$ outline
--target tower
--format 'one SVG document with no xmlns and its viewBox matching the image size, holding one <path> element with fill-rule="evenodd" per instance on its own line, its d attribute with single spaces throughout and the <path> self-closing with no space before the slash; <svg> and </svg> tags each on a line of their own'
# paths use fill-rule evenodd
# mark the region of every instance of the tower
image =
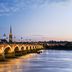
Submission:
<svg viewBox="0 0 72 72">
<path fill-rule="evenodd" d="M 9 42 L 12 43 L 12 27 L 10 25 L 10 31 L 9 38 Z"/>
</svg>

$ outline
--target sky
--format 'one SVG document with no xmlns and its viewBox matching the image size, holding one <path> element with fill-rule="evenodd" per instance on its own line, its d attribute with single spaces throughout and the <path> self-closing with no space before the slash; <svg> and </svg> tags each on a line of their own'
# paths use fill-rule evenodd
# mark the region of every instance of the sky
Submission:
<svg viewBox="0 0 72 72">
<path fill-rule="evenodd" d="M 5 33 L 8 38 L 10 27 L 11 24 L 12 28 L 13 38 L 14 36 L 18 39 L 20 39 L 22 36 L 24 40 L 29 40 L 27 39 L 36 40 L 44 40 L 42 41 L 47 40 L 65 40 L 72 41 L 72 0 L 0 0 L 0 38 L 2 38 L 4 33 Z"/>
</svg>

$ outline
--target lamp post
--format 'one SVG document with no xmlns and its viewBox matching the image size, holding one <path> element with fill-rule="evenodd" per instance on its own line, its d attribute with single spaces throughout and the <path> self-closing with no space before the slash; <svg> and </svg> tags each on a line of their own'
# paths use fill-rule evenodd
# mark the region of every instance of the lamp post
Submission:
<svg viewBox="0 0 72 72">
<path fill-rule="evenodd" d="M 16 37 L 14 35 L 14 43 L 17 42 L 15 41 Z"/>
<path fill-rule="evenodd" d="M 23 37 L 21 37 L 21 42 L 22 44 Z"/>
</svg>

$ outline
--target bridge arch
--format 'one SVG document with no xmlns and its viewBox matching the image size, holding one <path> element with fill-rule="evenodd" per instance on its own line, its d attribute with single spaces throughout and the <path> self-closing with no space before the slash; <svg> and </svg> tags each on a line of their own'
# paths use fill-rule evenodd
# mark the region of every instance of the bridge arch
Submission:
<svg viewBox="0 0 72 72">
<path fill-rule="evenodd" d="M 32 50 L 32 46 L 30 46 L 30 50 Z"/>
<path fill-rule="evenodd" d="M 26 46 L 26 50 L 28 50 L 28 46 Z"/>
<path fill-rule="evenodd" d="M 26 48 L 23 44 L 20 48 L 21 52 L 22 51 L 26 50 Z"/>
<path fill-rule="evenodd" d="M 26 54 L 26 46 L 22 45 L 24 46 L 21 46 L 20 50 L 22 55 Z"/>
<path fill-rule="evenodd" d="M 11 47 L 9 46 L 8 46 L 4 49 L 4 53 L 5 57 L 10 57 L 10 55 L 12 51 Z"/>
<path fill-rule="evenodd" d="M 20 51 L 18 46 L 17 45 L 14 49 L 14 52 L 16 52 Z"/>
<path fill-rule="evenodd" d="M 19 56 L 20 54 L 20 50 L 19 46 L 16 46 L 14 49 L 15 56 Z"/>
<path fill-rule="evenodd" d="M 24 47 L 22 45 L 21 50 L 22 51 L 24 51 Z"/>
<path fill-rule="evenodd" d="M 33 48 L 34 49 L 35 49 L 34 45 Z"/>
</svg>

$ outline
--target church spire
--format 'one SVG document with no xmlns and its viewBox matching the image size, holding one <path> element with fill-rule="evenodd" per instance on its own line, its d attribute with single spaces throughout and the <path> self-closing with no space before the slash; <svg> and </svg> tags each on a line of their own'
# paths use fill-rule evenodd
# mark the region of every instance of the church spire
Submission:
<svg viewBox="0 0 72 72">
<path fill-rule="evenodd" d="M 10 31 L 9 38 L 9 42 L 12 43 L 12 27 L 10 25 Z"/>
<path fill-rule="evenodd" d="M 12 27 L 10 25 L 10 32 L 12 35 Z"/>
</svg>

